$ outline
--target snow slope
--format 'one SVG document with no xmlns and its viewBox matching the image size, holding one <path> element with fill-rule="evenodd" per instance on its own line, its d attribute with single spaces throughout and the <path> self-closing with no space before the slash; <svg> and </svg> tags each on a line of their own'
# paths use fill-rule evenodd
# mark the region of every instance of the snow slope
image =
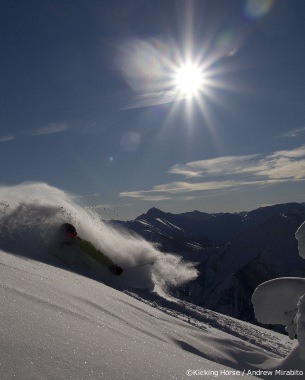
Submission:
<svg viewBox="0 0 305 380">
<path fill-rule="evenodd" d="M 185 379 L 193 377 L 237 379 L 244 375 L 248 378 L 280 378 L 283 370 L 304 371 L 304 363 L 300 361 L 297 343 L 291 343 L 287 337 L 187 303 L 161 296 L 166 289 L 166 283 L 172 285 L 186 281 L 196 274 L 190 265 L 177 260 L 175 256 L 163 256 L 150 245 L 144 241 L 108 228 L 73 202 L 69 196 L 61 191 L 42 184 L 30 184 L 9 188 L 1 188 L 0 253 L 0 379 L 129 379 Z M 121 265 L 128 265 L 152 257 L 158 261 L 150 270 L 141 268 L 124 274 L 114 282 L 108 274 L 90 268 L 66 267 L 47 253 L 54 239 L 54 229 L 60 222 L 68 220 L 76 224 L 81 234 L 103 248 Z M 145 290 L 151 282 L 160 293 Z M 117 289 L 130 289 L 124 292 Z"/>
<path fill-rule="evenodd" d="M 272 350 L 262 349 L 260 345 L 248 342 L 246 324 L 240 322 L 239 338 L 229 331 L 225 332 L 201 322 L 192 315 L 185 319 L 175 310 L 160 310 L 103 284 L 71 272 L 39 262 L 0 252 L 0 340 L 1 344 L 0 363 L 0 379 L 11 379 L 187 379 L 187 370 L 197 370 L 206 371 L 206 378 L 212 379 L 222 371 L 256 371 L 264 368 L 272 371 L 276 367 L 281 366 L 286 337 L 255 327 L 249 326 L 257 342 L 267 341 L 272 344 Z M 223 321 L 223 316 L 213 313 L 210 317 L 210 323 L 218 320 L 219 326 L 227 324 L 230 319 Z M 240 376 L 226 375 L 231 372 L 224 372 L 225 379 L 234 379 Z M 237 326 L 239 321 L 231 319 Z"/>
</svg>

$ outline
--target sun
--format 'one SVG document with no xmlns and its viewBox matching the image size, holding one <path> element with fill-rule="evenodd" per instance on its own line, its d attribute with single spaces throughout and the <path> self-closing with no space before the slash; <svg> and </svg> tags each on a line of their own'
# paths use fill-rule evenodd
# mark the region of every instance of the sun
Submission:
<svg viewBox="0 0 305 380">
<path fill-rule="evenodd" d="M 200 92 L 204 89 L 204 76 L 203 69 L 198 65 L 194 63 L 190 62 L 186 62 L 178 67 L 175 71 L 174 77 L 174 81 L 176 89 L 183 97 L 190 99 L 199 96 Z"/>
</svg>

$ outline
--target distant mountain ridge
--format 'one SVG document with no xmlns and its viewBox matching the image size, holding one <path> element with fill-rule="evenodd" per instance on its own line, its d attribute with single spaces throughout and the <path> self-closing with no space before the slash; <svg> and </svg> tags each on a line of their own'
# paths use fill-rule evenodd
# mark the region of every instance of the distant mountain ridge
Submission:
<svg viewBox="0 0 305 380">
<path fill-rule="evenodd" d="M 183 252 L 187 247 L 189 251 L 196 251 L 209 247 L 223 245 L 227 243 L 241 233 L 262 223 L 269 218 L 275 215 L 285 214 L 286 215 L 294 215 L 294 218 L 302 220 L 305 214 L 305 203 L 288 203 L 271 206 L 261 207 L 255 210 L 249 212 L 229 213 L 214 213 L 210 214 L 203 212 L 197 211 L 175 214 L 164 212 L 154 207 L 150 209 L 146 213 L 139 216 L 134 220 L 130 221 L 112 221 L 113 224 L 122 226 L 142 236 L 146 239 L 159 245 L 161 250 L 173 252 Z M 178 237 L 178 241 L 174 240 Z"/>
<path fill-rule="evenodd" d="M 287 203 L 271 206 L 261 207 L 250 212 L 209 214 L 204 212 L 197 211 L 175 214 L 164 212 L 156 208 L 152 208 L 132 221 L 125 222 L 119 221 L 111 221 L 115 225 L 124 227 L 157 245 L 160 250 L 166 252 L 173 252 L 188 260 L 197 262 L 200 275 L 197 280 L 180 289 L 178 296 L 185 298 L 189 301 L 206 307 L 212 310 L 255 323 L 251 301 L 252 294 L 257 285 L 272 278 L 287 276 L 305 276 L 305 261 L 299 257 L 295 232 L 305 219 L 305 203 Z"/>
</svg>

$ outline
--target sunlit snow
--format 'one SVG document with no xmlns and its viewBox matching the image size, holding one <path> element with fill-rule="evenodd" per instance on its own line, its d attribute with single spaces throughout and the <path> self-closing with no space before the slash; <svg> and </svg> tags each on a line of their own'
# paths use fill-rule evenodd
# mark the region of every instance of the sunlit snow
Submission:
<svg viewBox="0 0 305 380">
<path fill-rule="evenodd" d="M 252 300 L 255 310 L 255 316 L 259 322 L 269 324 L 281 324 L 286 326 L 286 330 L 292 340 L 297 336 L 298 342 L 297 350 L 301 359 L 305 361 L 305 278 L 293 277 L 283 277 L 268 281 L 258 286 L 253 295 Z M 299 253 L 301 257 L 305 258 L 305 221 L 300 227 L 296 233 L 296 238 L 298 241 Z"/>
<path fill-rule="evenodd" d="M 177 256 L 161 254 L 157 249 L 144 240 L 107 226 L 98 217 L 73 201 L 69 194 L 44 184 L 25 184 L 17 187 L 1 187 L 0 241 L 0 379 L 136 379 L 186 379 L 191 377 L 210 379 L 218 377 L 227 379 L 250 378 L 280 378 L 285 370 L 304 371 L 305 365 L 300 359 L 298 341 L 290 342 L 289 337 L 165 296 L 166 286 L 180 284 L 194 278 L 196 273 L 191 264 L 182 262 Z M 70 266 L 63 263 L 49 253 L 56 236 L 55 230 L 62 221 L 69 221 L 75 224 L 81 235 L 109 253 L 114 260 L 124 267 L 139 264 L 145 259 L 155 260 L 155 265 L 127 271 L 120 277 L 113 277 L 101 268 L 81 268 L 76 261 Z M 300 298 L 298 309 L 298 327 L 304 324 L 304 305 Z M 300 340 L 303 333 L 303 328 L 300 332 Z"/>
</svg>

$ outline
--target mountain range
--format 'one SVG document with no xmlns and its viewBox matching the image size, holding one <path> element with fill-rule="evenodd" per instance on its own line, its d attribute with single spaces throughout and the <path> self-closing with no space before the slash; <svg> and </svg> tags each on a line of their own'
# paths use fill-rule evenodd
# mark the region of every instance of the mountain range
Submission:
<svg viewBox="0 0 305 380">
<path fill-rule="evenodd" d="M 303 277 L 305 273 L 305 261 L 299 256 L 295 232 L 305 219 L 305 203 L 287 203 L 270 206 L 262 207 L 249 212 L 208 214 L 204 212 L 197 211 L 175 214 L 164 212 L 156 208 L 152 208 L 132 221 L 111 221 L 115 226 L 126 229 L 140 236 L 156 245 L 160 251 L 174 253 L 186 260 L 196 262 L 199 275 L 197 279 L 175 290 L 175 295 L 190 302 L 233 317 L 250 322 L 256 323 L 254 316 L 251 297 L 256 287 L 261 283 L 274 278 L 296 276 Z"/>
</svg>

